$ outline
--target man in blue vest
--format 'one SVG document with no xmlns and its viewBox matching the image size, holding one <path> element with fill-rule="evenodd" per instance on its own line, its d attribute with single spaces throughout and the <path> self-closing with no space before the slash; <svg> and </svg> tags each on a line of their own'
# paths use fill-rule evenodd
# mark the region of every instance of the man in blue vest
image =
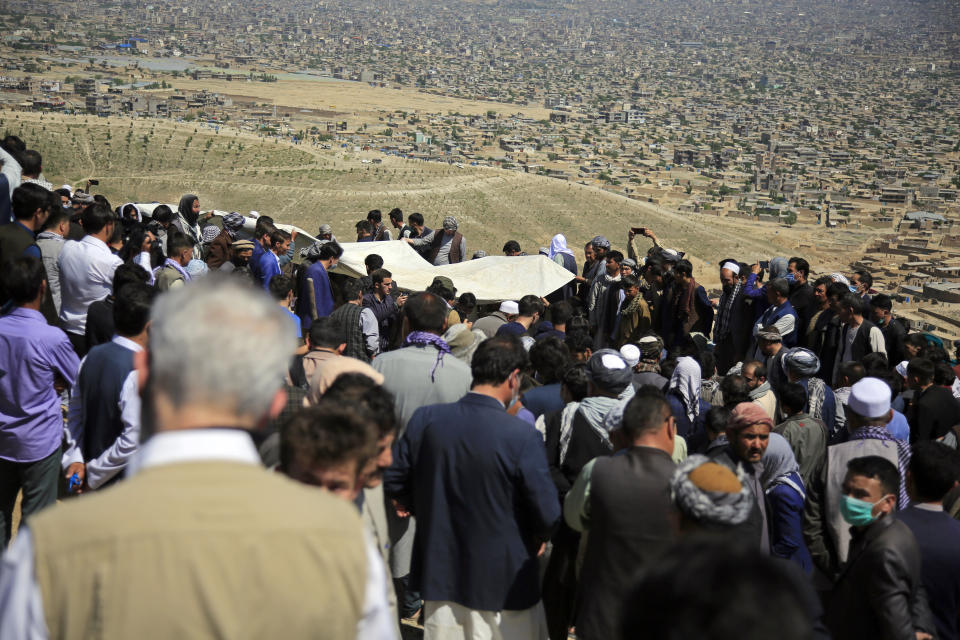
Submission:
<svg viewBox="0 0 960 640">
<path fill-rule="evenodd" d="M 754 332 L 754 338 L 762 327 L 775 326 L 779 331 L 784 346 L 790 348 L 797 345 L 797 314 L 788 299 L 789 293 L 789 284 L 785 278 L 775 278 L 765 286 L 766 295 L 769 306 L 755 325 Z M 755 358 L 759 359 L 760 354 L 756 353 Z"/>
<path fill-rule="evenodd" d="M 140 400 L 138 378 L 133 366 L 134 354 L 141 351 L 147 343 L 150 310 L 156 291 L 144 283 L 129 283 L 120 288 L 115 297 L 113 316 L 117 333 L 110 342 L 95 346 L 81 362 L 77 383 L 72 389 L 68 418 L 69 441 L 61 463 L 68 481 L 75 473 L 80 481 L 80 491 L 106 486 L 119 479 L 129 459 L 140 447 Z"/>
</svg>

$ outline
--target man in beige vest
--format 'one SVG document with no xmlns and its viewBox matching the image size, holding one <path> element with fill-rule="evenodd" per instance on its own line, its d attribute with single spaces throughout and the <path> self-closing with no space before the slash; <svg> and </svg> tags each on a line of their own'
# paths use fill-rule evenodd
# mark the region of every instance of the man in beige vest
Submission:
<svg viewBox="0 0 960 640">
<path fill-rule="evenodd" d="M 264 295 L 239 283 L 213 276 L 160 297 L 153 308 L 149 346 L 134 359 L 143 391 L 143 443 L 125 482 L 101 493 L 84 496 L 38 513 L 14 541 L 0 566 L 0 638 L 210 638 L 395 638 L 387 606 L 383 566 L 366 537 L 355 508 L 319 489 L 305 486 L 263 469 L 247 432 L 260 428 L 286 403 L 281 384 L 296 343 L 290 319 Z"/>
</svg>

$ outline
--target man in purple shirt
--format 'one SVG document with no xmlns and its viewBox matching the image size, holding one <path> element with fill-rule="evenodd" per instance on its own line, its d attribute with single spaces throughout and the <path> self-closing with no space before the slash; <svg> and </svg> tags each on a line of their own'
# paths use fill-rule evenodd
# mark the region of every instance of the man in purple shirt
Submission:
<svg viewBox="0 0 960 640">
<path fill-rule="evenodd" d="M 56 501 L 64 423 L 58 391 L 73 385 L 79 366 L 79 360 L 66 335 L 61 329 L 48 325 L 40 310 L 47 288 L 45 271 L 41 259 L 23 255 L 7 263 L 4 269 L 5 288 L 15 306 L 10 313 L 0 318 L 0 515 L 4 530 L 4 547 L 11 538 L 12 516 L 18 492 L 23 491 L 21 510 L 23 519 Z"/>
</svg>

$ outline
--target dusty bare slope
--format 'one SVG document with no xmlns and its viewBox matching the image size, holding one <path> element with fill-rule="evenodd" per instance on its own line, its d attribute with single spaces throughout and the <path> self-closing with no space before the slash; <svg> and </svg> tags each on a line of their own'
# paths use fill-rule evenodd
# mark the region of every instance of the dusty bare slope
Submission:
<svg viewBox="0 0 960 640">
<path fill-rule="evenodd" d="M 353 238 L 353 226 L 370 209 L 400 207 L 406 212 L 421 211 L 432 228 L 447 215 L 457 216 L 471 252 L 478 247 L 497 254 L 506 240 L 517 239 L 528 253 L 548 244 L 552 234 L 562 231 L 577 250 L 596 233 L 610 237 L 615 246 L 625 250 L 627 228 L 632 225 L 652 227 L 667 246 L 683 249 L 696 256 L 695 262 L 708 284 L 714 280 L 714 267 L 705 267 L 728 255 L 750 260 L 794 252 L 798 242 L 813 242 L 822 232 L 813 227 L 788 230 L 771 225 L 696 214 L 678 214 L 597 189 L 548 178 L 488 168 L 455 166 L 385 157 L 380 165 L 360 161 L 383 157 L 378 154 L 358 154 L 296 146 L 226 129 L 219 133 L 205 127 L 145 119 L 138 120 L 5 112 L 0 119 L 1 129 L 18 135 L 43 153 L 46 177 L 58 185 L 65 182 L 79 186 L 88 178 L 100 179 L 98 190 L 115 205 L 128 201 L 177 201 L 183 193 L 198 193 L 203 207 L 244 211 L 253 209 L 314 232 L 320 223 L 331 223 L 339 239 Z"/>
</svg>

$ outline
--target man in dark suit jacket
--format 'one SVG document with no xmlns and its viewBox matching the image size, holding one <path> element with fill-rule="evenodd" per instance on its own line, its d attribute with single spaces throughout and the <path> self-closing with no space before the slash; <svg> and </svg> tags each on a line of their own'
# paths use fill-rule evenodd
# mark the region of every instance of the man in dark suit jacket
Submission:
<svg viewBox="0 0 960 640">
<path fill-rule="evenodd" d="M 920 442 L 913 448 L 907 476 L 907 486 L 913 506 L 898 513 L 898 518 L 912 530 L 919 546 L 922 564 L 922 579 L 936 626 L 938 640 L 960 640 L 960 538 L 960 522 L 952 518 L 944 511 L 943 500 L 947 493 L 955 486 L 960 475 L 960 454 L 939 442 Z"/>
<path fill-rule="evenodd" d="M 505 413 L 520 392 L 520 373 L 527 366 L 527 356 L 518 336 L 500 335 L 481 343 L 472 360 L 473 387 L 459 402 L 422 407 L 413 414 L 396 448 L 395 463 L 384 475 L 385 493 L 398 502 L 398 514 L 407 510 L 418 518 L 411 577 L 423 596 L 427 638 L 445 628 L 462 628 L 464 616 L 496 638 L 507 628 L 527 630 L 529 637 L 539 637 L 542 621 L 537 557 L 560 518 L 560 505 L 547 465 L 542 439 L 532 426 Z"/>
<path fill-rule="evenodd" d="M 949 389 L 937 386 L 933 384 L 935 366 L 928 358 L 912 358 L 908 365 L 908 384 L 914 391 L 914 398 L 907 414 L 910 427 L 911 443 L 939 438 L 947 434 L 953 426 L 960 424 L 960 404 Z"/>
<path fill-rule="evenodd" d="M 827 602 L 825 621 L 835 640 L 860 640 L 866 638 L 900 639 L 931 638 L 935 628 L 921 585 L 921 556 L 916 540 L 906 525 L 895 518 L 899 480 L 899 473 L 893 463 L 879 456 L 865 456 L 848 462 L 840 510 L 844 518 L 852 527 L 852 539 L 848 562 Z"/>
<path fill-rule="evenodd" d="M 670 495 L 670 482 L 676 466 L 671 457 L 677 428 L 670 406 L 660 392 L 642 390 L 624 408 L 621 428 L 613 433 L 627 448 L 618 455 L 598 458 L 585 466 L 564 503 L 565 520 L 570 527 L 578 531 L 589 531 L 580 582 L 580 594 L 576 626 L 578 639 L 604 639 L 618 637 L 623 594 L 630 588 L 637 572 L 646 567 L 676 539 L 677 512 Z"/>
</svg>

